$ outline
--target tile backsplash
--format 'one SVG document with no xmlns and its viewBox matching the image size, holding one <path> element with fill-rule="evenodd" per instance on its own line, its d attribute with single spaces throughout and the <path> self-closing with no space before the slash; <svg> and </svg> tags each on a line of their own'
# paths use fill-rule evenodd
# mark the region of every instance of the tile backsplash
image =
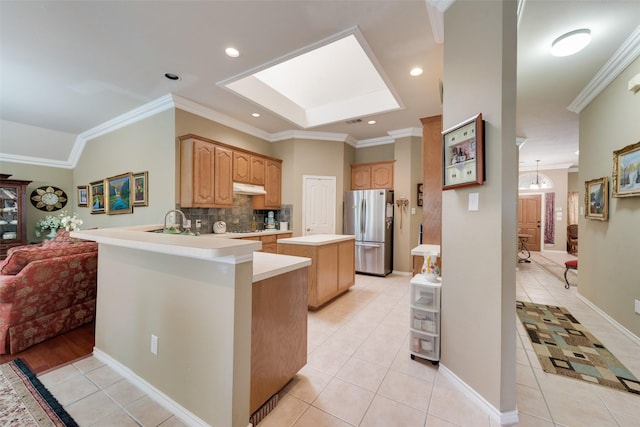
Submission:
<svg viewBox="0 0 640 427">
<path fill-rule="evenodd" d="M 228 232 L 239 231 L 251 231 L 251 224 L 254 217 L 257 224 L 257 229 L 261 230 L 265 228 L 265 221 L 270 210 L 254 210 L 252 203 L 252 196 L 238 194 L 234 194 L 233 199 L 233 206 L 230 208 L 187 208 L 181 209 L 189 220 L 191 220 L 192 230 L 195 231 L 196 220 L 200 220 L 202 225 L 199 233 L 212 233 L 213 224 L 217 221 L 223 221 L 226 223 Z M 289 223 L 289 229 L 292 229 L 292 205 L 282 205 L 280 210 L 271 210 L 275 213 L 276 228 L 278 228 L 278 222 L 285 221 Z"/>
</svg>

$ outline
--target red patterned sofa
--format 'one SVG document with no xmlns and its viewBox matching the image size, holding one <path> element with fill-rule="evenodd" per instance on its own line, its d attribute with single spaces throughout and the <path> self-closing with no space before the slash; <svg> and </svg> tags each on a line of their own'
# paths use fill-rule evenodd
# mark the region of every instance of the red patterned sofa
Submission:
<svg viewBox="0 0 640 427">
<path fill-rule="evenodd" d="M 64 238 L 39 244 L 10 248 L 7 258 L 0 264 L 0 354 L 19 352 L 31 346 L 94 320 L 95 316 L 97 281 L 97 260 L 98 248 L 97 243 Z"/>
</svg>

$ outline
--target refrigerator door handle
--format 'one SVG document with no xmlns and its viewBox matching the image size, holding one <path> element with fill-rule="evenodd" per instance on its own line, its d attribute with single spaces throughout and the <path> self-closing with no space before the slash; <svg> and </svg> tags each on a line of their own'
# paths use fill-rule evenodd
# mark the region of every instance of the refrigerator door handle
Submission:
<svg viewBox="0 0 640 427">
<path fill-rule="evenodd" d="M 364 243 L 356 242 L 355 245 L 361 247 L 378 248 L 382 246 L 382 244 L 370 243 Z"/>
<path fill-rule="evenodd" d="M 360 230 L 361 234 L 364 234 L 366 230 L 365 224 L 366 212 L 366 199 L 363 198 L 361 201 L 360 218 Z"/>
</svg>

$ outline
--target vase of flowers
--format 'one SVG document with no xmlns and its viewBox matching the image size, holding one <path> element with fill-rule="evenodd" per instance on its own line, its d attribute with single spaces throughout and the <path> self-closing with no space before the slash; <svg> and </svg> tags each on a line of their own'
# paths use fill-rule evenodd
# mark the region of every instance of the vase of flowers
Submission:
<svg viewBox="0 0 640 427">
<path fill-rule="evenodd" d="M 48 239 L 53 239 L 60 228 L 64 228 L 68 231 L 72 231 L 79 230 L 79 226 L 84 222 L 78 218 L 76 214 L 68 215 L 66 211 L 61 211 L 60 215 L 49 215 L 37 221 L 35 229 L 35 233 L 36 237 L 42 237 L 43 235 Z"/>
</svg>

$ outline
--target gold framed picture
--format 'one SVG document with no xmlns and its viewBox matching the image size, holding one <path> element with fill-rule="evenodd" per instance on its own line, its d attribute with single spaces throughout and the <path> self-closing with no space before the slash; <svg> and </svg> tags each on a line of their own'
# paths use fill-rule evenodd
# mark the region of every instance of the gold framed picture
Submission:
<svg viewBox="0 0 640 427">
<path fill-rule="evenodd" d="M 108 215 L 121 214 L 128 214 L 133 213 L 132 193 L 133 181 L 132 173 L 129 172 L 105 179 L 105 210 Z"/>
<path fill-rule="evenodd" d="M 625 197 L 640 196 L 640 141 L 613 152 L 613 156 L 612 197 Z"/>
<path fill-rule="evenodd" d="M 90 206 L 90 214 L 98 214 L 105 213 L 104 196 L 104 180 L 100 180 L 89 183 L 89 188 Z"/>
<path fill-rule="evenodd" d="M 485 180 L 484 147 L 484 124 L 481 112 L 473 117 L 442 132 L 443 156 L 443 190 L 447 190 L 457 188 L 483 184 Z"/>
<path fill-rule="evenodd" d="M 88 186 L 84 185 L 85 186 L 77 186 L 77 206 L 80 207 L 87 207 L 88 205 Z"/>
<path fill-rule="evenodd" d="M 608 221 L 608 178 L 606 177 L 596 179 L 585 182 L 585 218 L 603 221 Z"/>
<path fill-rule="evenodd" d="M 148 171 L 143 172 L 135 173 L 133 175 L 133 206 L 148 206 Z"/>
</svg>

